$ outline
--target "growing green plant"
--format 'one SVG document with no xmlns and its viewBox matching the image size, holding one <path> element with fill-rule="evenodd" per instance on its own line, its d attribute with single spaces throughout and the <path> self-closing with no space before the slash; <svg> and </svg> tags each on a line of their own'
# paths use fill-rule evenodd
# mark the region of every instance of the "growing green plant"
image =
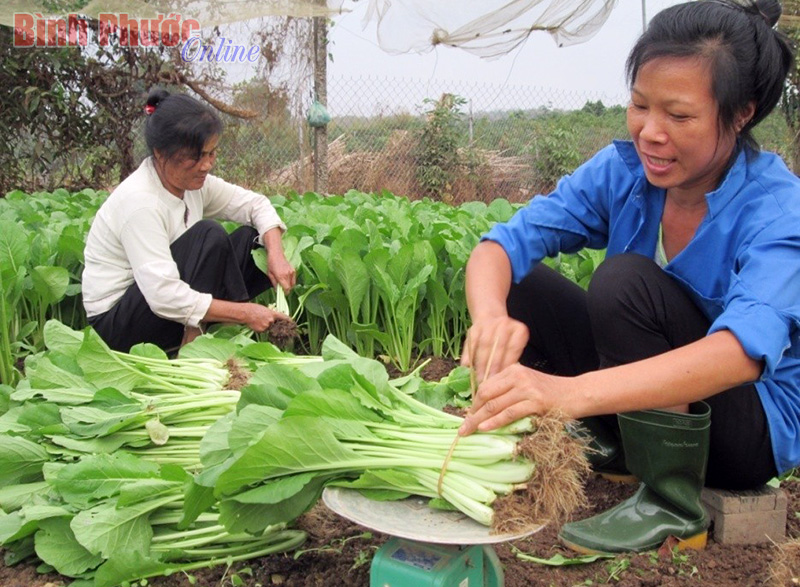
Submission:
<svg viewBox="0 0 800 587">
<path fill-rule="evenodd" d="M 575 170 L 584 160 L 576 147 L 578 136 L 574 129 L 565 125 L 553 126 L 546 134 L 537 136 L 532 147 L 533 164 L 540 180 L 544 186 L 544 192 L 553 189 L 559 179 Z"/>
<path fill-rule="evenodd" d="M 610 583 L 613 581 L 619 581 L 623 573 L 629 569 L 631 562 L 629 558 L 625 557 L 622 557 L 617 559 L 610 561 L 605 565 L 608 576 L 605 582 Z"/>
<path fill-rule="evenodd" d="M 314 548 L 296 550 L 292 557 L 296 560 L 306 554 L 314 552 L 333 552 L 339 554 L 341 554 L 346 544 L 354 540 L 370 540 L 374 537 L 371 532 L 364 532 L 357 535 L 347 537 L 337 538 L 333 540 L 329 543 L 320 547 Z"/>
<path fill-rule="evenodd" d="M 422 102 L 429 107 L 425 113 L 427 121 L 420 134 L 417 148 L 415 152 L 416 177 L 425 195 L 440 200 L 447 201 L 461 163 L 458 149 L 460 132 L 459 127 L 462 115 L 461 108 L 466 102 L 464 98 L 451 94 L 443 94 L 438 101 L 426 99 Z"/>
</svg>

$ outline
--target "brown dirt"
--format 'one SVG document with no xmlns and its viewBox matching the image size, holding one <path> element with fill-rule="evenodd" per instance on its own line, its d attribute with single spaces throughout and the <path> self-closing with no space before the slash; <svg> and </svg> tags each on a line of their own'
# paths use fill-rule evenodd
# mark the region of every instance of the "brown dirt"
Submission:
<svg viewBox="0 0 800 587">
<path fill-rule="evenodd" d="M 548 559 L 556 554 L 573 556 L 557 542 L 557 526 L 549 526 L 525 539 L 495 546 L 504 568 L 506 587 L 552 586 L 559 587 L 611 584 L 621 587 L 650 586 L 654 587 L 697 586 L 729 587 L 793 585 L 792 581 L 777 584 L 773 578 L 772 566 L 786 545 L 764 544 L 748 546 L 715 544 L 713 534 L 705 551 L 684 551 L 674 556 L 670 553 L 659 556 L 655 554 L 625 555 L 588 564 L 564 567 L 553 567 L 517 559 L 515 549 L 536 557 Z M 387 537 L 377 533 L 370 534 L 364 529 L 336 515 L 320 504 L 298 520 L 298 526 L 309 533 L 309 539 L 300 552 L 268 556 L 239 565 L 230 570 L 219 568 L 194 573 L 195 587 L 228 587 L 231 574 L 236 571 L 247 587 L 282 585 L 286 587 L 364 587 L 369 585 L 369 561 Z M 611 483 L 598 477 L 592 477 L 586 481 L 589 505 L 576 514 L 577 519 L 604 510 L 630 495 L 636 487 Z M 55 575 L 38 575 L 33 564 L 22 564 L 11 568 L 0 566 L 0 587 L 61 587 L 69 584 Z M 800 521 L 794 513 L 800 511 L 800 482 L 788 482 L 783 485 L 789 497 L 789 520 L 787 526 L 787 539 L 800 540 Z M 179 574 L 175 576 L 149 579 L 150 587 L 190 587 L 189 577 Z"/>
<path fill-rule="evenodd" d="M 278 318 L 271 325 L 267 332 L 268 340 L 281 350 L 292 351 L 295 343 L 299 337 L 297 325 L 294 321 Z"/>
<path fill-rule="evenodd" d="M 425 363 L 420 372 L 420 376 L 428 381 L 437 381 L 447 376 L 459 364 L 454 360 L 449 358 L 431 357 L 423 357 L 417 364 Z M 385 363 L 384 365 L 390 378 L 398 378 L 408 374 L 398 369 L 393 363 Z"/>
<path fill-rule="evenodd" d="M 252 374 L 246 369 L 242 365 L 239 361 L 231 357 L 226 363 L 226 367 L 229 373 L 229 379 L 225 386 L 225 389 L 234 390 L 241 390 L 248 382 Z"/>
<path fill-rule="evenodd" d="M 674 555 L 668 549 L 661 553 L 628 554 L 587 564 L 555 567 L 524 561 L 517 557 L 518 551 L 546 560 L 557 554 L 570 558 L 573 554 L 559 544 L 557 538 L 558 526 L 551 524 L 527 538 L 494 546 L 504 567 L 506 587 L 550 586 L 555 587 L 614 584 L 620 587 L 672 587 L 681 586 L 736 587 L 797 585 L 800 532 L 800 482 L 793 481 L 782 484 L 788 496 L 787 544 L 724 545 L 714 542 L 712 530 L 707 548 L 702 551 L 683 551 Z M 193 583 L 185 574 L 149 579 L 148 586 L 153 587 L 229 587 L 234 584 L 246 587 L 365 587 L 369 585 L 369 562 L 388 536 L 374 533 L 338 516 L 320 504 L 298 520 L 297 526 L 310 534 L 307 543 L 296 553 L 277 554 L 237 565 L 230 569 L 218 568 L 193 572 Z M 603 511 L 632 495 L 637 486 L 616 484 L 590 474 L 585 481 L 588 505 L 578 510 L 573 517 L 578 520 Z M 34 564 L 23 563 L 12 568 L 0 564 L 0 587 L 66 587 L 70 582 L 53 574 L 39 575 Z M 452 361 L 433 361 L 426 367 L 425 376 L 431 379 L 442 378 L 454 366 Z M 242 582 L 231 580 L 234 572 Z"/>
</svg>

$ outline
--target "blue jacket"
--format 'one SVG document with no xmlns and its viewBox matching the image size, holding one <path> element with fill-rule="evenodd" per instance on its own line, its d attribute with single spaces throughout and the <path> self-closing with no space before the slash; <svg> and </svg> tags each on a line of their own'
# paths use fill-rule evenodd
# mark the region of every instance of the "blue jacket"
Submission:
<svg viewBox="0 0 800 587">
<path fill-rule="evenodd" d="M 663 269 L 682 285 L 712 323 L 708 334 L 725 329 L 732 331 L 750 357 L 764 362 L 764 370 L 756 386 L 768 420 L 776 466 L 780 473 L 800 464 L 800 182 L 776 154 L 751 152 L 749 159 L 742 150 L 719 187 L 706 195 L 708 212 L 687 247 Z M 552 195 L 534 198 L 506 223 L 496 225 L 484 238 L 500 243 L 511 261 L 514 282 L 518 282 L 544 257 L 588 248 L 607 249 L 607 256 L 628 252 L 654 257 L 666 192 L 648 183 L 632 142 L 618 141 L 605 148 L 577 170 L 560 181 Z"/>
</svg>

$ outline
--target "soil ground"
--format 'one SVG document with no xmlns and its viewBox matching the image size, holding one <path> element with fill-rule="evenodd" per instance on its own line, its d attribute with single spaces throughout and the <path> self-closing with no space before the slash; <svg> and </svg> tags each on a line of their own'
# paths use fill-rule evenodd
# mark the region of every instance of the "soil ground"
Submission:
<svg viewBox="0 0 800 587">
<path fill-rule="evenodd" d="M 557 553 L 569 558 L 574 554 L 558 544 L 557 527 L 551 525 L 525 539 L 494 546 L 504 567 L 506 587 L 552 586 L 565 587 L 612 584 L 621 587 L 649 586 L 653 587 L 696 586 L 775 586 L 796 585 L 800 568 L 799 549 L 771 543 L 747 546 L 717 544 L 713 539 L 713 527 L 707 548 L 702 551 L 685 551 L 675 554 L 667 548 L 661 553 L 630 554 L 586 564 L 556 567 L 525 561 L 516 556 L 520 552 L 547 560 Z M 192 577 L 183 574 L 150 579 L 147 587 L 273 587 L 365 587 L 369 585 L 369 566 L 374 554 L 388 537 L 367 530 L 340 517 L 320 504 L 299 519 L 297 525 L 309 534 L 308 540 L 299 551 L 260 558 L 229 568 L 218 568 L 195 572 Z M 580 519 L 605 510 L 632 494 L 636 486 L 615 484 L 592 475 L 586 481 L 587 507 L 575 513 L 574 518 Z M 6 568 L 0 562 L 0 587 L 66 587 L 70 582 L 56 575 L 37 574 L 35 564 L 22 564 Z M 787 532 L 788 545 L 796 546 L 800 540 L 800 482 L 790 480 L 782 485 L 789 498 Z M 791 553 L 788 563 L 794 571 L 788 579 L 776 579 L 775 572 L 781 561 L 786 565 L 786 553 Z M 423 375 L 433 379 L 440 377 L 435 366 L 428 366 Z"/>
</svg>

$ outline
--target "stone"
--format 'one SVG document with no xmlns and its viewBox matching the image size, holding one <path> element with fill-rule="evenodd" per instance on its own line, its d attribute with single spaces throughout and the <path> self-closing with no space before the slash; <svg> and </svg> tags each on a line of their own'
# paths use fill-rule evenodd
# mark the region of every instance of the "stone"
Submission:
<svg viewBox="0 0 800 587">
<path fill-rule="evenodd" d="M 716 542 L 722 544 L 755 544 L 769 541 L 782 542 L 785 538 L 788 498 L 781 489 L 765 485 L 757 489 L 744 491 L 735 491 L 704 488 L 701 495 L 701 499 L 711 519 L 713 537 Z"/>
</svg>

